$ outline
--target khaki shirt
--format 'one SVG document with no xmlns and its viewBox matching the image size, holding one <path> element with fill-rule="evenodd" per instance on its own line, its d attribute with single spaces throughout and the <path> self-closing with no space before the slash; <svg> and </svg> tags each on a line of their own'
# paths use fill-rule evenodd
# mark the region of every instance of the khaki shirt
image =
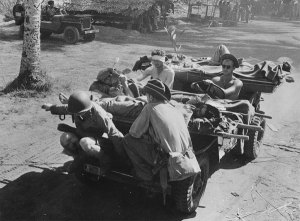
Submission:
<svg viewBox="0 0 300 221">
<path fill-rule="evenodd" d="M 129 134 L 136 138 L 141 138 L 144 136 L 149 137 L 154 143 L 159 145 L 166 153 L 175 152 L 185 153 L 188 149 L 192 148 L 192 144 L 189 132 L 183 116 L 177 109 L 168 103 L 148 103 L 144 108 L 141 113 L 132 125 L 130 129 Z"/>
</svg>

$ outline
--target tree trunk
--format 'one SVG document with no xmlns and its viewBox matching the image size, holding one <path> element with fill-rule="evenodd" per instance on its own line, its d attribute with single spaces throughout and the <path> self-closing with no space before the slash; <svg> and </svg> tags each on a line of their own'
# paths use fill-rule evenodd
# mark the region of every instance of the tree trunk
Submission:
<svg viewBox="0 0 300 221">
<path fill-rule="evenodd" d="M 44 73 L 42 73 L 40 63 L 40 30 L 41 6 L 42 0 L 25 0 L 25 12 L 24 27 L 23 48 L 19 74 L 17 78 L 10 84 L 11 88 L 7 90 L 22 89 L 37 90 L 42 89 L 45 82 L 46 77 Z"/>
<path fill-rule="evenodd" d="M 32 73 L 32 75 L 36 75 L 40 73 L 40 26 L 41 4 L 41 0 L 27 0 L 25 3 L 25 13 L 24 26 L 23 49 L 20 70 L 20 75 L 24 74 L 24 72 L 28 71 Z"/>
</svg>

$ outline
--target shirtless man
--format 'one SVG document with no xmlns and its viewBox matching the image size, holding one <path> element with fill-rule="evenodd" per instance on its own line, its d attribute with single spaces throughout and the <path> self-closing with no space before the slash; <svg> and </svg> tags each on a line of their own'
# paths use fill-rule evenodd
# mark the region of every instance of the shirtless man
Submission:
<svg viewBox="0 0 300 221">
<path fill-rule="evenodd" d="M 239 67 L 239 65 L 238 61 L 234 55 L 230 54 L 225 54 L 221 57 L 221 61 L 222 69 L 221 76 L 217 76 L 213 78 L 211 79 L 213 80 L 205 80 L 205 82 L 209 83 L 213 83 L 222 88 L 225 94 L 225 99 L 235 100 L 239 98 L 239 94 L 243 85 L 242 81 L 237 78 L 233 76 L 233 73 L 234 69 Z"/>
<path fill-rule="evenodd" d="M 174 79 L 175 73 L 173 69 L 167 65 L 165 63 L 165 52 L 162 50 L 153 50 L 151 54 L 151 60 L 152 66 L 148 68 L 144 71 L 142 76 L 136 80 L 141 81 L 145 79 L 146 77 L 151 76 L 152 79 L 159 79 L 171 89 L 173 88 Z"/>
</svg>

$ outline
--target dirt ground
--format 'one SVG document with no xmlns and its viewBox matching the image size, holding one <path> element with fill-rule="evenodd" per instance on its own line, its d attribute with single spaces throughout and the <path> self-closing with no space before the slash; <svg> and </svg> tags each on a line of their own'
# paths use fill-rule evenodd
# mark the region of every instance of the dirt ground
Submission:
<svg viewBox="0 0 300 221">
<path fill-rule="evenodd" d="M 62 149 L 59 144 L 59 132 L 55 129 L 60 120 L 41 109 L 41 105 L 45 102 L 57 103 L 59 91 L 69 95 L 74 90 L 81 89 L 86 90 L 96 77 L 100 69 L 112 66 L 116 57 L 120 58 L 117 68 L 122 69 L 133 66 L 134 62 L 141 56 L 148 55 L 152 49 L 161 48 L 173 53 L 167 34 L 162 30 L 152 34 L 140 34 L 139 32 L 99 26 L 100 31 L 95 41 L 87 43 L 81 42 L 75 45 L 66 45 L 59 34 L 41 42 L 41 57 L 42 65 L 49 75 L 57 79 L 53 93 L 46 96 L 42 95 L 30 98 L 1 94 L 0 99 L 0 220 L 182 220 L 186 219 L 195 220 L 223 221 L 235 220 L 254 221 L 300 220 L 300 114 L 299 82 L 300 78 L 300 22 L 255 20 L 247 24 L 240 23 L 237 27 L 222 27 L 212 28 L 202 27 L 197 23 L 191 23 L 179 19 L 176 27 L 187 30 L 178 40 L 182 46 L 181 53 L 195 57 L 210 56 L 216 46 L 222 43 L 228 46 L 232 53 L 253 64 L 262 60 L 280 61 L 289 59 L 294 65 L 293 75 L 296 81 L 292 84 L 285 83 L 272 94 L 264 94 L 261 109 L 273 117 L 268 123 L 261 153 L 257 159 L 249 163 L 226 155 L 222 160 L 217 171 L 212 174 L 205 193 L 196 212 L 188 217 L 174 211 L 171 205 L 163 207 L 161 197 L 146 198 L 143 191 L 132 187 L 112 182 L 107 182 L 94 187 L 85 186 L 77 181 L 74 176 L 63 173 L 61 169 L 73 159 L 61 153 Z M 18 28 L 12 22 L 0 23 L 0 88 L 18 75 L 22 48 L 22 41 L 18 39 Z M 71 124 L 71 120 L 67 118 L 65 123 Z"/>
</svg>

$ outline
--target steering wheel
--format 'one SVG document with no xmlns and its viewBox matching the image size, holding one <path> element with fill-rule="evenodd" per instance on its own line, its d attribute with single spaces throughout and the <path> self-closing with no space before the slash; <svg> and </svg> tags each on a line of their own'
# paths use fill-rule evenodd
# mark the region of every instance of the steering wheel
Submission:
<svg viewBox="0 0 300 221">
<path fill-rule="evenodd" d="M 208 94 L 211 98 L 216 99 L 225 99 L 225 94 L 224 90 L 220 87 L 213 83 L 208 83 L 204 81 L 199 81 L 197 82 L 193 82 L 191 85 L 192 90 L 193 90 L 197 93 L 204 93 Z"/>
</svg>

